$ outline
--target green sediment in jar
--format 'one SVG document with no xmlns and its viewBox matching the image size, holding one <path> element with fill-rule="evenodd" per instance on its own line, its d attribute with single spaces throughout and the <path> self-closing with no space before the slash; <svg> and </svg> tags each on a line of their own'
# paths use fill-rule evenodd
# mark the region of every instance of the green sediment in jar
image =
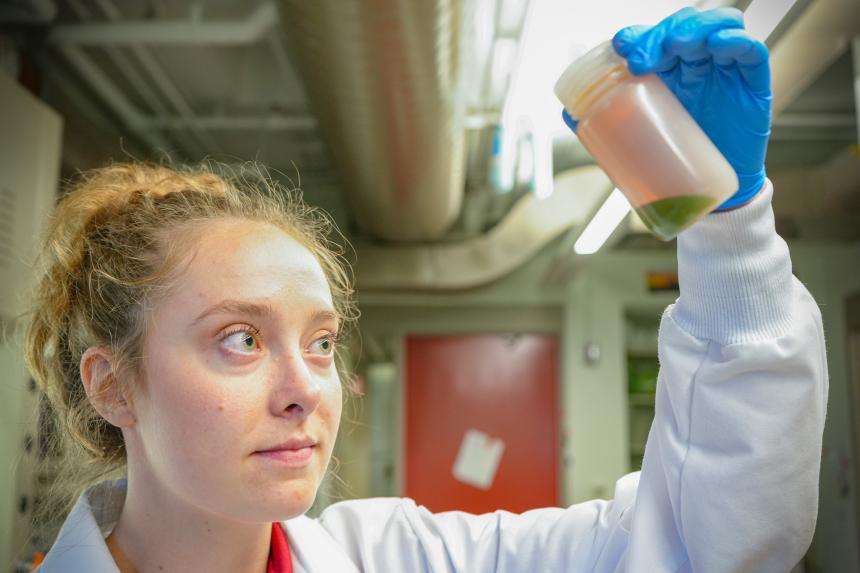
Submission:
<svg viewBox="0 0 860 573">
<path fill-rule="evenodd" d="M 715 208 L 717 201 L 712 197 L 706 195 L 697 194 L 676 196 L 651 202 L 634 209 L 651 232 L 662 240 L 669 240 L 673 238 L 680 232 L 691 225 L 703 215 Z"/>
</svg>

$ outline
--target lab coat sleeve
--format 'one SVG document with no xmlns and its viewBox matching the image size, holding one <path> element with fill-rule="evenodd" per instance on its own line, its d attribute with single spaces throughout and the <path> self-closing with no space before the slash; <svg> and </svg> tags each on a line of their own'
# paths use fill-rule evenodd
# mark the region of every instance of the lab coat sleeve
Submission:
<svg viewBox="0 0 860 573">
<path fill-rule="evenodd" d="M 659 335 L 660 372 L 655 417 L 648 439 L 642 470 L 619 479 L 612 501 L 595 500 L 563 508 L 540 509 L 517 515 L 501 511 L 479 516 L 456 512 L 434 514 L 406 499 L 376 499 L 338 503 L 325 510 L 319 521 L 362 571 L 505 572 L 557 571 L 562 572 L 787 572 L 802 556 L 811 541 L 817 507 L 817 484 L 827 387 L 823 334 L 817 306 L 802 284 L 792 276 L 787 246 L 775 233 L 769 182 L 758 198 L 738 210 L 711 215 L 678 238 L 681 296 L 663 314 Z"/>
<path fill-rule="evenodd" d="M 435 514 L 409 499 L 382 498 L 342 502 L 326 508 L 319 521 L 362 572 L 421 571 L 437 573 L 544 572 L 614 572 L 627 543 L 630 509 L 634 501 L 639 472 L 624 477 L 617 482 L 614 501 L 595 500 L 565 508 L 542 508 L 519 514 L 502 511 L 481 515 L 454 511 Z"/>
<path fill-rule="evenodd" d="M 733 211 L 713 214 L 678 237 L 679 299 L 665 311 L 659 333 L 660 372 L 655 417 L 648 439 L 632 521 L 630 543 L 624 558 L 628 571 L 787 572 L 802 558 L 811 541 L 817 512 L 819 466 L 828 387 L 823 327 L 818 306 L 803 285 L 792 274 L 787 246 L 775 231 L 770 181 L 754 202 Z"/>
</svg>

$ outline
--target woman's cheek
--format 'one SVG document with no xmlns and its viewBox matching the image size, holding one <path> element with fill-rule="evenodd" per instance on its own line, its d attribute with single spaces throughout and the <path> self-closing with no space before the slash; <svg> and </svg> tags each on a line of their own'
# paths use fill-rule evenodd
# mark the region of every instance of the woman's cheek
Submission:
<svg viewBox="0 0 860 573">
<path fill-rule="evenodd" d="M 333 436 L 336 435 L 339 426 L 341 414 L 343 397 L 341 382 L 336 379 L 330 390 L 331 395 L 329 401 L 327 412 L 329 419 L 325 421 L 332 429 Z"/>
<path fill-rule="evenodd" d="M 343 395 L 343 391 L 341 382 L 338 376 L 336 375 L 330 378 L 327 382 L 330 399 L 334 403 L 337 410 L 339 412 L 342 405 Z"/>
</svg>

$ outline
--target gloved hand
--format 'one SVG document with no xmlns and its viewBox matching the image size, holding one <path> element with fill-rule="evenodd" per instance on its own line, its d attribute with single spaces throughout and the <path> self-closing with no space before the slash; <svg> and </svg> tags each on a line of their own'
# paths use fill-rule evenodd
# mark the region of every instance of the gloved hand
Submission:
<svg viewBox="0 0 860 573">
<path fill-rule="evenodd" d="M 656 72 L 730 163 L 739 178 L 739 190 L 716 210 L 723 210 L 743 205 L 756 195 L 763 186 L 766 174 L 764 163 L 771 123 L 771 105 L 772 97 L 767 47 L 744 32 L 742 13 L 733 7 L 700 12 L 693 8 L 684 8 L 654 26 L 632 26 L 620 30 L 613 39 L 613 46 L 618 54 L 627 58 L 629 70 L 635 75 Z M 565 122 L 575 131 L 576 123 L 565 111 L 563 115 Z"/>
</svg>

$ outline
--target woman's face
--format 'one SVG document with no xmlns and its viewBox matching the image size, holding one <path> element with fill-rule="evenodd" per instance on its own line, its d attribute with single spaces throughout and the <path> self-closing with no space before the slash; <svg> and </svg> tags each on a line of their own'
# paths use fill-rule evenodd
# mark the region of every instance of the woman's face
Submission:
<svg viewBox="0 0 860 573">
<path fill-rule="evenodd" d="M 135 487 L 153 488 L 169 500 L 194 505 L 200 510 L 248 522 L 281 520 L 301 514 L 310 507 L 329 461 L 341 415 L 341 386 L 334 362 L 333 348 L 338 326 L 329 286 L 320 265 L 309 251 L 273 225 L 231 219 L 206 223 L 193 231 L 194 249 L 168 294 L 156 303 L 144 346 L 144 380 L 134 400 L 135 424 L 126 430 L 130 477 Z"/>
</svg>

